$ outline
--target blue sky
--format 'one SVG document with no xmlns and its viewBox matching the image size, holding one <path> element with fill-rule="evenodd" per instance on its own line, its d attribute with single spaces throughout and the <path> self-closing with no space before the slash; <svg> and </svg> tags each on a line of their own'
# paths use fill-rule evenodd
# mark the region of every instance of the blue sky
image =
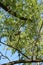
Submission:
<svg viewBox="0 0 43 65">
<path fill-rule="evenodd" d="M 7 57 L 11 59 L 10 60 L 11 61 L 16 60 L 18 59 L 18 55 L 16 51 L 16 53 L 12 55 L 12 54 L 11 50 L 7 50 L 6 52 L 7 46 L 5 47 L 2 43 L 0 47 L 0 52 L 2 52 L 4 56 L 6 54 Z M 3 63 L 1 64 L 8 62 L 9 62 L 9 60 L 8 60 L 4 58 L 3 60 L 1 56 L 0 63 L 0 64 Z M 0 41 L 4 42 L 5 40 L 5 38 Z"/>
</svg>

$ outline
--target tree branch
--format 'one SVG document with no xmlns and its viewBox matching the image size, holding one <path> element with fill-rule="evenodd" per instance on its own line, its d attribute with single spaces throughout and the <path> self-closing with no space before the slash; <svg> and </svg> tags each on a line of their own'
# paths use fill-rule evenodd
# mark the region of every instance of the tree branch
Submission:
<svg viewBox="0 0 43 65">
<path fill-rule="evenodd" d="M 4 56 L 0 51 L 1 56 L 2 56 L 9 60 L 10 62 L 10 59 L 6 56 Z"/>
<path fill-rule="evenodd" d="M 38 33 L 38 37 L 32 43 L 36 44 L 34 46 L 37 46 L 37 43 L 39 39 L 39 36 L 40 36 L 40 31 L 41 31 L 43 25 L 43 20 L 40 28 Z M 32 60 L 33 60 L 33 54 L 34 54 L 34 51 L 32 55 Z M 38 47 L 37 47 L 37 50 L 38 50 Z M 36 59 L 37 59 L 37 56 L 36 56 Z M 37 53 L 38 51 L 36 52 Z M 38 55 L 38 54 L 37 54 Z"/>
<path fill-rule="evenodd" d="M 14 16 L 18 18 L 16 12 L 14 12 L 8 8 L 8 6 L 3 5 L 0 1 L 0 7 L 2 8 L 9 13 Z M 19 17 L 19 19 L 23 20 L 27 20 L 27 18 L 23 17 Z M 29 20 L 31 20 L 30 18 Z M 13 12 L 13 13 L 12 14 L 12 12 Z"/>
<path fill-rule="evenodd" d="M 31 59 L 27 57 L 29 56 L 27 56 L 18 49 L 8 44 L 6 44 L 2 42 L 0 40 L 0 44 L 1 42 L 2 44 L 10 47 L 16 50 L 20 53 L 25 57 L 28 59 Z"/>
<path fill-rule="evenodd" d="M 27 63 L 38 62 L 43 62 L 43 60 L 32 60 L 34 61 L 30 60 L 16 60 L 18 61 L 14 61 L 7 63 L 1 65 L 12 65 L 22 63 Z"/>
</svg>

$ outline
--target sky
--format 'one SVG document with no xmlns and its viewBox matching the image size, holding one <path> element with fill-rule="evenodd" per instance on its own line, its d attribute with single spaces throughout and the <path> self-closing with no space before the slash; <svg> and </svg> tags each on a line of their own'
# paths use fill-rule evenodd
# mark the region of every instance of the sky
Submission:
<svg viewBox="0 0 43 65">
<path fill-rule="evenodd" d="M 7 50 L 6 52 L 7 47 L 5 47 L 2 43 L 0 47 L 0 52 L 2 52 L 4 56 L 6 53 L 6 56 L 10 58 L 10 62 L 11 61 L 16 60 L 18 59 L 18 55 L 16 51 L 15 54 L 12 55 L 12 54 L 11 50 Z M 2 59 L 4 57 L 1 57 L 0 61 L 0 65 L 2 62 L 2 64 L 8 62 L 9 62 L 9 60 L 5 59 L 6 58 Z M 0 41 L 4 42 L 5 40 L 5 38 Z M 1 54 L 0 53 L 0 55 L 1 55 Z"/>
</svg>

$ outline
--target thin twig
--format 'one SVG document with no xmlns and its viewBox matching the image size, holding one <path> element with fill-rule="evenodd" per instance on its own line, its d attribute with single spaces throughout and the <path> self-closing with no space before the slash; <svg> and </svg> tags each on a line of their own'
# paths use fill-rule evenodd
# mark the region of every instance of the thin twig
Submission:
<svg viewBox="0 0 43 65">
<path fill-rule="evenodd" d="M 0 52 L 1 56 L 2 56 L 9 60 L 10 62 L 10 59 L 6 56 L 3 55 L 2 52 Z"/>
<path fill-rule="evenodd" d="M 2 44 L 12 48 L 16 50 L 20 53 L 25 57 L 28 59 L 31 59 L 27 57 L 29 56 L 27 56 L 18 49 L 6 43 L 6 44 L 2 42 L 0 40 L 0 44 L 1 42 Z"/>
</svg>

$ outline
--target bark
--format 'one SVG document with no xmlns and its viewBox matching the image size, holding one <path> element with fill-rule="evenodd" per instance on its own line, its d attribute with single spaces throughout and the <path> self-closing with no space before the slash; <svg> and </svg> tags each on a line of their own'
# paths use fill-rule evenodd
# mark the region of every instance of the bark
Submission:
<svg viewBox="0 0 43 65">
<path fill-rule="evenodd" d="M 1 65 L 12 65 L 22 63 L 31 63 L 35 62 L 35 63 L 39 62 L 43 62 L 43 60 L 16 60 L 18 61 L 14 61 L 7 63 Z"/>
<path fill-rule="evenodd" d="M 18 18 L 16 12 L 13 12 L 12 9 L 11 11 L 9 7 L 8 9 L 8 6 L 3 5 L 0 1 L 0 7 L 2 8 L 9 13 Z M 19 17 L 19 19 L 23 20 L 27 20 L 27 18 L 23 17 Z M 12 12 L 14 13 L 11 13 Z M 31 20 L 31 19 L 30 18 L 30 20 Z"/>
</svg>

